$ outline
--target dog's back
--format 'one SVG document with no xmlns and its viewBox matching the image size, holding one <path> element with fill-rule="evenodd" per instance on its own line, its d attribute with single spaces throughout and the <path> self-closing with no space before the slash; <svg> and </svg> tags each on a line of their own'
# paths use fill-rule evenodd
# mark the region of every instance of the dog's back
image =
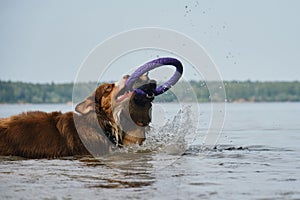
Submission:
<svg viewBox="0 0 300 200">
<path fill-rule="evenodd" d="M 11 118 L 0 119 L 0 155 L 7 155 L 5 156 L 13 155 L 31 158 L 51 158 L 63 156 L 88 154 L 86 150 L 83 146 L 78 135 L 74 124 L 72 112 L 62 114 L 61 112 L 57 112 L 47 113 L 38 111 L 36 112 L 29 112 L 10 117 Z"/>
</svg>

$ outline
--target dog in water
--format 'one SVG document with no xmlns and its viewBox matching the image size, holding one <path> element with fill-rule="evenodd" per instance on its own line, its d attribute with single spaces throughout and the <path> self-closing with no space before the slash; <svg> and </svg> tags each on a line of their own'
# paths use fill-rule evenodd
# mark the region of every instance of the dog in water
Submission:
<svg viewBox="0 0 300 200">
<path fill-rule="evenodd" d="M 134 144 L 142 144 L 145 139 L 145 134 L 149 127 L 151 120 L 151 114 L 152 102 L 154 99 L 154 92 L 156 88 L 156 82 L 150 79 L 145 75 L 135 82 L 134 88 L 138 88 L 144 91 L 147 95 L 142 95 L 133 91 L 126 91 L 126 82 L 129 77 L 128 74 L 116 83 L 108 83 L 100 85 L 86 100 L 78 104 L 75 109 L 77 113 L 71 112 L 64 113 L 58 112 L 49 113 L 38 111 L 27 112 L 14 116 L 8 118 L 0 119 L 0 155 L 5 156 L 19 156 L 27 158 L 53 158 L 78 155 L 100 155 L 109 152 L 113 147 Z"/>
</svg>

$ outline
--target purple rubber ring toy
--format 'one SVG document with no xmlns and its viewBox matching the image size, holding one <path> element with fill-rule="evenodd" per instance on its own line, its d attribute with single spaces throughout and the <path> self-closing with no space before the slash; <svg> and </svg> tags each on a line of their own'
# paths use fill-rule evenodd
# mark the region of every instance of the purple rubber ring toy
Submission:
<svg viewBox="0 0 300 200">
<path fill-rule="evenodd" d="M 182 75 L 183 71 L 183 66 L 181 62 L 174 58 L 167 57 L 163 58 L 159 58 L 151 61 L 145 64 L 140 67 L 133 73 L 131 75 L 127 81 L 125 86 L 129 89 L 132 89 L 134 83 L 139 77 L 147 72 L 164 65 L 171 65 L 177 68 L 173 75 L 168 81 L 156 88 L 154 95 L 156 96 L 161 94 L 165 92 L 171 88 L 172 86 L 176 84 Z M 139 89 L 136 89 L 135 92 L 145 95 L 146 95 L 145 92 Z"/>
</svg>

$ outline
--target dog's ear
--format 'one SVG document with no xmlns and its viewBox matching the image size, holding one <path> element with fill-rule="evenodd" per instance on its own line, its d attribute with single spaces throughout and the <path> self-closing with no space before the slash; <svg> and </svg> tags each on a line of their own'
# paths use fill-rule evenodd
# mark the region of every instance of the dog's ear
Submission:
<svg viewBox="0 0 300 200">
<path fill-rule="evenodd" d="M 86 100 L 80 103 L 75 107 L 75 111 L 79 113 L 84 115 L 89 113 L 91 111 L 95 111 L 95 91 L 93 94 L 88 97 L 87 98 Z"/>
<path fill-rule="evenodd" d="M 113 89 L 114 85 L 115 84 L 102 84 L 97 88 L 95 92 L 93 92 L 90 96 L 86 98 L 86 100 L 80 103 L 75 107 L 75 111 L 79 113 L 84 115 L 87 114 L 92 111 L 95 111 L 96 101 L 98 104 L 102 102 L 101 101 L 102 97 L 105 97 L 110 94 Z"/>
</svg>

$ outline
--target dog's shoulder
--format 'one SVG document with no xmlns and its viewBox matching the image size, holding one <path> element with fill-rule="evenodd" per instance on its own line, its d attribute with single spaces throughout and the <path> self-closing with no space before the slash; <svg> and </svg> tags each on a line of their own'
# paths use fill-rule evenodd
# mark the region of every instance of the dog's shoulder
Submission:
<svg viewBox="0 0 300 200">
<path fill-rule="evenodd" d="M 68 112 L 66 113 L 60 114 L 56 116 L 55 117 L 55 121 L 56 121 L 55 125 L 58 130 L 62 136 L 67 137 L 65 136 L 72 135 L 76 134 L 76 128 L 74 122 L 74 117 L 72 116 L 76 115 L 72 112 Z M 57 112 L 52 113 L 55 115 L 56 113 Z"/>
</svg>

